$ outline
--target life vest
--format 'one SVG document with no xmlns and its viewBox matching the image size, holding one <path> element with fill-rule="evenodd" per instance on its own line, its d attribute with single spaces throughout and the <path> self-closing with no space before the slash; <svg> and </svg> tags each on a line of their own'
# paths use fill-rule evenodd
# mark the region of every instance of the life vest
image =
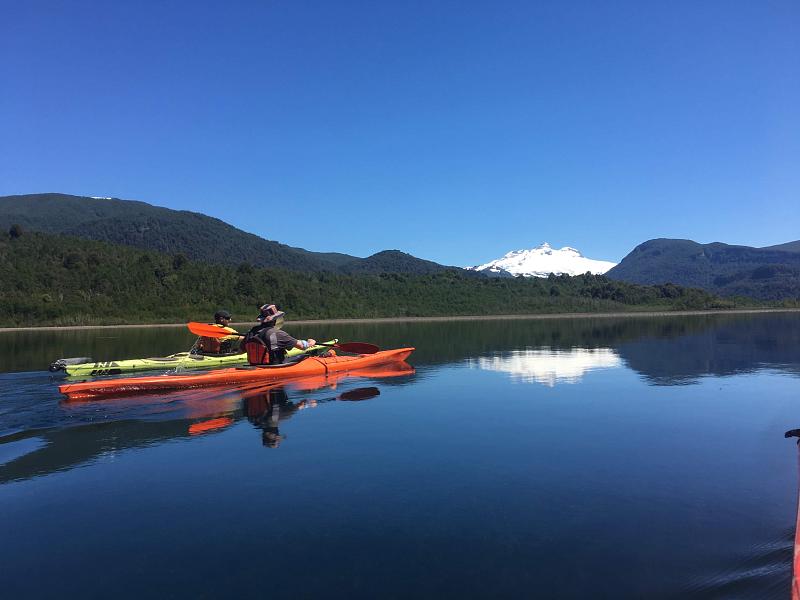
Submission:
<svg viewBox="0 0 800 600">
<path fill-rule="evenodd" d="M 221 343 L 219 339 L 205 336 L 201 336 L 196 343 L 196 347 L 199 352 L 203 354 L 217 354 L 221 352 Z"/>
<path fill-rule="evenodd" d="M 259 338 L 255 336 L 249 338 L 246 336 L 242 343 L 243 348 L 247 354 L 248 363 L 251 365 L 264 365 L 270 363 L 269 356 L 269 350 L 265 343 Z"/>
<path fill-rule="evenodd" d="M 205 336 L 200 336 L 195 346 L 197 352 L 201 354 L 210 354 L 231 353 L 232 347 L 235 338 L 228 339 Z M 214 324 L 227 333 L 231 333 L 235 336 L 238 333 L 234 329 L 217 324 Z"/>
<path fill-rule="evenodd" d="M 241 348 L 247 353 L 248 363 L 252 365 L 280 364 L 284 361 L 286 352 L 278 348 L 277 331 L 275 328 L 258 328 L 256 327 L 246 334 L 241 344 Z"/>
</svg>

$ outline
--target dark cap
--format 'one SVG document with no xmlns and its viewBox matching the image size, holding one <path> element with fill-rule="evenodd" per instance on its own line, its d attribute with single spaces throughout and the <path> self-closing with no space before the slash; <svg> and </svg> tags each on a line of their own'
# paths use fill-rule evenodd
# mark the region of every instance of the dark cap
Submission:
<svg viewBox="0 0 800 600">
<path fill-rule="evenodd" d="M 226 319 L 231 319 L 232 317 L 231 313 L 225 310 L 219 310 L 214 314 L 214 318 L 215 320 Z"/>
</svg>

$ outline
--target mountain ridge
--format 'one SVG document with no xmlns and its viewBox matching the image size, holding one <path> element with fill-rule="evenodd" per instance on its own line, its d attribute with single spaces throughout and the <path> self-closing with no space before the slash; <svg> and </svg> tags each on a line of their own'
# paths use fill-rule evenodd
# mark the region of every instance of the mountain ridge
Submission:
<svg viewBox="0 0 800 600">
<path fill-rule="evenodd" d="M 74 236 L 172 254 L 182 254 L 191 259 L 217 264 L 237 265 L 247 263 L 257 267 L 276 268 L 307 272 L 370 272 L 429 273 L 453 268 L 407 254 L 378 256 L 380 252 L 365 258 L 334 252 L 316 252 L 294 247 L 241 230 L 220 219 L 189 210 L 177 210 L 153 205 L 142 201 L 103 197 L 80 196 L 58 193 L 0 196 L 0 227 L 6 230 L 15 223 L 30 231 Z"/>
<path fill-rule="evenodd" d="M 669 283 L 700 288 L 722 296 L 747 296 L 764 300 L 777 300 L 800 297 L 800 250 L 800 241 L 761 248 L 715 242 L 704 244 L 685 239 L 656 238 L 638 245 L 615 267 L 607 272 L 606 276 L 612 279 L 645 285 L 658 285 Z"/>
</svg>

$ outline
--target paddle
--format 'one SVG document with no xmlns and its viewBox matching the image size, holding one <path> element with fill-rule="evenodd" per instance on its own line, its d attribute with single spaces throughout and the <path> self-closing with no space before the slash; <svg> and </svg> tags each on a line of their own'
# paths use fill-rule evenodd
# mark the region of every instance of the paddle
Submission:
<svg viewBox="0 0 800 600">
<path fill-rule="evenodd" d="M 188 329 L 193 333 L 199 336 L 220 338 L 232 335 L 238 335 L 243 338 L 242 334 L 227 332 L 215 325 L 197 322 L 188 322 L 187 325 Z"/>
<path fill-rule="evenodd" d="M 369 387 L 358 388 L 341 393 L 337 399 L 341 401 L 360 401 L 370 399 L 380 395 L 380 390 L 375 386 Z"/>
<path fill-rule="evenodd" d="M 305 400 L 302 402 L 313 402 L 320 404 L 335 401 L 362 401 L 374 398 L 380 395 L 380 390 L 376 387 L 372 386 L 368 387 L 356 388 L 352 390 L 344 392 L 335 397 L 325 398 L 317 400 Z"/>
<path fill-rule="evenodd" d="M 358 342 L 350 342 L 329 344 L 318 342 L 316 345 L 336 348 L 344 352 L 359 354 L 374 354 L 380 351 L 379 347 L 373 344 Z M 225 331 L 221 328 L 214 325 L 197 322 L 190 322 L 186 324 L 190 331 L 199 336 L 221 338 L 235 334 Z M 240 333 L 236 335 L 243 337 Z"/>
</svg>

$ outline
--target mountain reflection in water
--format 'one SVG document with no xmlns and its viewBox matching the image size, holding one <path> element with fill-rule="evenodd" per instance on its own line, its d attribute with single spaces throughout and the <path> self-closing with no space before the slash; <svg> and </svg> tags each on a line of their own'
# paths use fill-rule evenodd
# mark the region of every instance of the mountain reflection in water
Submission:
<svg viewBox="0 0 800 600">
<path fill-rule="evenodd" d="M 527 383 L 539 383 L 553 388 L 557 383 L 579 383 L 587 372 L 598 369 L 617 368 L 622 367 L 622 361 L 614 350 L 607 348 L 576 348 L 565 350 L 544 348 L 512 352 L 507 354 L 470 360 L 469 365 L 474 368 L 508 373 L 513 381 Z"/>
<path fill-rule="evenodd" d="M 796 376 L 800 375 L 800 319 L 795 315 L 775 315 L 749 319 L 707 319 L 699 326 L 676 331 L 669 331 L 657 336 L 641 336 L 635 339 L 625 339 L 615 346 L 627 366 L 639 373 L 649 384 L 670 386 L 700 383 L 702 378 L 712 376 L 723 377 L 756 372 L 768 369 Z"/>
</svg>

